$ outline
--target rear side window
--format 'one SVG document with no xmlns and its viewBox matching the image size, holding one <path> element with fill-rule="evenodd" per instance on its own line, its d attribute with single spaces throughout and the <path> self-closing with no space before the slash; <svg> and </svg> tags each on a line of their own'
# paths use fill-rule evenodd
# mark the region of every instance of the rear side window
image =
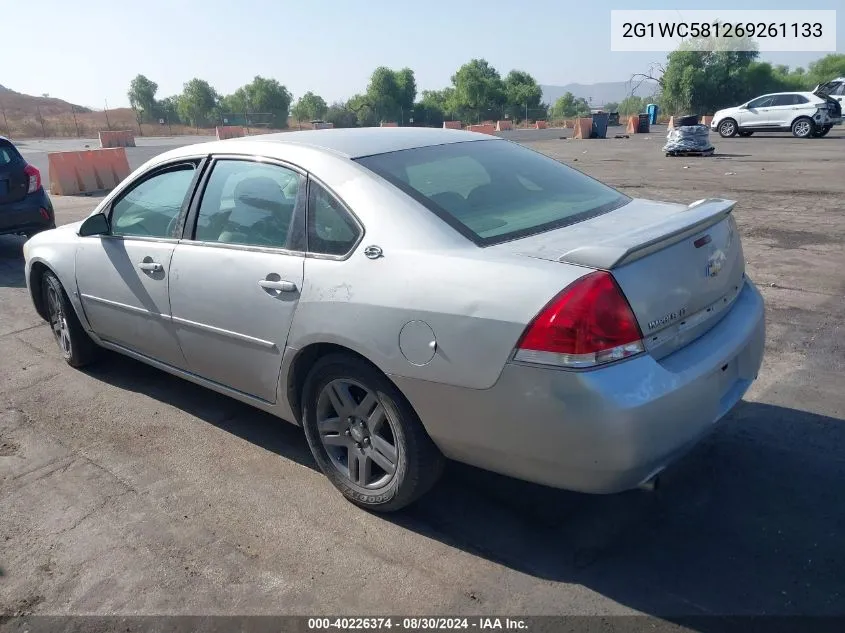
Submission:
<svg viewBox="0 0 845 633">
<path fill-rule="evenodd" d="M 5 141 L 0 141 L 0 167 L 3 167 L 19 161 L 21 157 L 13 145 Z"/>
<path fill-rule="evenodd" d="M 312 180 L 309 184 L 307 231 L 308 250 L 310 253 L 341 256 L 349 253 L 358 241 L 360 234 L 360 230 L 347 211 L 336 198 L 317 183 Z"/>
<path fill-rule="evenodd" d="M 618 208 L 631 200 L 617 191 L 544 155 L 508 141 L 492 140 L 456 143 L 406 150 L 360 158 L 358 162 L 386 179 L 417 200 L 478 245 L 485 246 L 561 227 Z"/>
</svg>

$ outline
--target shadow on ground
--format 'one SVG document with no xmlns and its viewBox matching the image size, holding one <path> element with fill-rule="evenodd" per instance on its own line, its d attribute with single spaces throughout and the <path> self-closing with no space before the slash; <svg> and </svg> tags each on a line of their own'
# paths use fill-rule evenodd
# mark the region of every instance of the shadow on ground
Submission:
<svg viewBox="0 0 845 633">
<path fill-rule="evenodd" d="M 720 430 L 667 472 L 657 493 L 634 492 L 609 496 L 588 496 L 536 486 L 458 464 L 450 464 L 442 481 L 431 493 L 405 512 L 383 517 L 407 529 L 526 574 L 546 580 L 579 584 L 638 611 L 663 617 L 722 614 L 829 615 L 845 612 L 845 504 L 841 503 L 845 489 L 845 421 L 769 404 L 742 403 L 726 419 Z M 169 376 L 132 360 L 110 354 L 90 371 L 91 375 L 122 388 L 141 391 L 284 457 L 315 468 L 301 430 L 235 401 Z M 694 626 L 700 630 L 719 630 L 719 621 L 703 619 Z"/>
<path fill-rule="evenodd" d="M 24 261 L 22 248 L 25 241 L 23 237 L 7 235 L 0 237 L 0 287 L 7 287 L 14 288 L 25 287 L 25 282 Z"/>
</svg>

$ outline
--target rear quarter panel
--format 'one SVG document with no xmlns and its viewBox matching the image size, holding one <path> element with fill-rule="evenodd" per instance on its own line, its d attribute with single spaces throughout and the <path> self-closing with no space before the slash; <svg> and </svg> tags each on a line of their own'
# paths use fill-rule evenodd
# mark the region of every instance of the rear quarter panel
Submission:
<svg viewBox="0 0 845 633">
<path fill-rule="evenodd" d="M 337 343 L 358 352 L 388 374 L 477 389 L 493 386 L 526 326 L 555 294 L 589 270 L 581 267 L 477 247 L 428 210 L 390 184 L 350 160 L 337 161 L 327 158 L 324 181 L 361 220 L 366 234 L 348 260 L 306 257 L 304 283 L 287 344 L 296 351 L 314 343 Z M 425 364 L 413 364 L 403 354 L 398 340 L 404 324 L 417 320 L 426 322 L 433 330 L 436 343 L 435 356 Z M 363 252 L 370 245 L 381 246 L 383 257 L 369 260 Z"/>
</svg>

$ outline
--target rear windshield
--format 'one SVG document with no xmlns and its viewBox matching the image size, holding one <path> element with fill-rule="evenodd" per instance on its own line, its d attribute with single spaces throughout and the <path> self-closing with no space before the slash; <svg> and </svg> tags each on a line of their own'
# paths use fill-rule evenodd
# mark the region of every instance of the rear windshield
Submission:
<svg viewBox="0 0 845 633">
<path fill-rule="evenodd" d="M 619 192 L 581 173 L 539 153 L 512 142 L 495 140 L 463 142 L 405 150 L 359 158 L 358 162 L 389 181 L 413 197 L 478 245 L 486 246 L 561 227 L 618 208 L 631 200 Z"/>
<path fill-rule="evenodd" d="M 0 141 L 0 167 L 3 167 L 18 161 L 20 159 L 20 155 L 12 144 L 6 141 Z"/>
</svg>

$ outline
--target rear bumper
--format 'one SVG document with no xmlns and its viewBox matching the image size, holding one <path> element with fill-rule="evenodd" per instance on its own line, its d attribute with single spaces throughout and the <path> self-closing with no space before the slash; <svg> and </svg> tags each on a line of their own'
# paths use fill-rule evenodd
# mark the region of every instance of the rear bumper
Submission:
<svg viewBox="0 0 845 633">
<path fill-rule="evenodd" d="M 757 375 L 762 361 L 765 338 L 764 301 L 755 286 L 748 280 L 732 308 L 714 328 L 689 345 L 658 361 L 646 354 L 599 370 L 580 372 L 548 369 L 508 363 L 494 386 L 486 390 L 463 389 L 393 377 L 417 411 L 431 436 L 447 457 L 510 476 L 552 486 L 590 493 L 612 493 L 634 488 L 693 447 L 739 401 Z"/>
<path fill-rule="evenodd" d="M 13 203 L 0 203 L 0 234 L 32 232 L 43 230 L 55 227 L 55 219 L 52 204 L 43 187 L 37 191 L 26 196 L 23 200 Z M 47 213 L 46 219 L 41 213 L 41 209 L 45 209 Z"/>
</svg>

